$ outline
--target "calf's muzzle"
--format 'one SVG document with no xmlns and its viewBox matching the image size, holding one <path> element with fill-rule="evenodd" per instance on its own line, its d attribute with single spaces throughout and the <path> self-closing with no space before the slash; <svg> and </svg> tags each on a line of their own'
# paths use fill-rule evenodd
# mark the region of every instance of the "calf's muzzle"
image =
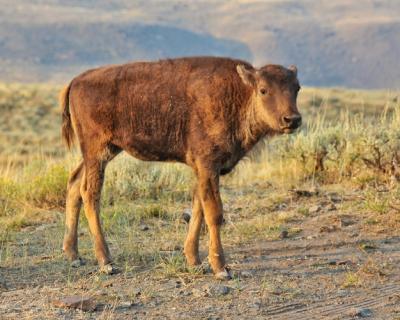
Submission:
<svg viewBox="0 0 400 320">
<path fill-rule="evenodd" d="M 281 121 L 282 125 L 282 129 L 289 129 L 293 130 L 298 128 L 299 127 L 300 127 L 302 120 L 302 118 L 300 114 L 295 114 L 291 115 L 283 116 Z"/>
</svg>

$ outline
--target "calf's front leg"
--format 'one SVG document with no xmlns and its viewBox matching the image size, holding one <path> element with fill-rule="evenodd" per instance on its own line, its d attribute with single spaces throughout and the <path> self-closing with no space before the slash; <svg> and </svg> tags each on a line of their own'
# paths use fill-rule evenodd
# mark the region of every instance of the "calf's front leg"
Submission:
<svg viewBox="0 0 400 320">
<path fill-rule="evenodd" d="M 208 258 L 212 269 L 216 278 L 223 280 L 229 280 L 231 277 L 228 270 L 225 265 L 225 260 L 220 235 L 220 230 L 223 220 L 223 210 L 219 190 L 219 174 L 215 171 L 207 169 L 198 169 L 198 192 L 202 206 L 206 223 L 209 231 L 209 253 Z"/>
</svg>

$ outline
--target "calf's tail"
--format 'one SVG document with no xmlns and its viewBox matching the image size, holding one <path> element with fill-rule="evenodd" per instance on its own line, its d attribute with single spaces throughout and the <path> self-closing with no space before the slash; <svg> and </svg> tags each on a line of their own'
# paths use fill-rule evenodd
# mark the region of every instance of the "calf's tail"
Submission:
<svg viewBox="0 0 400 320">
<path fill-rule="evenodd" d="M 62 138 L 66 146 L 70 149 L 74 143 L 75 137 L 74 129 L 73 128 L 71 118 L 69 102 L 69 96 L 71 85 L 71 83 L 60 92 L 59 101 L 62 112 Z"/>
</svg>

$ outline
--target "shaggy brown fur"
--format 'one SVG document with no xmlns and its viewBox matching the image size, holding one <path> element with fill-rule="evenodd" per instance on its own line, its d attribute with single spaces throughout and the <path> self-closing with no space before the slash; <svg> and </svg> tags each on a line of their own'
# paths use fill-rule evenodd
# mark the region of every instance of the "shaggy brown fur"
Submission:
<svg viewBox="0 0 400 320">
<path fill-rule="evenodd" d="M 99 201 L 106 164 L 122 150 L 139 159 L 155 161 L 176 161 L 184 163 L 192 167 L 198 178 L 193 204 L 193 213 L 184 250 L 189 265 L 200 264 L 198 252 L 199 233 L 204 217 L 210 233 L 209 260 L 216 277 L 228 277 L 220 237 L 220 226 L 222 222 L 222 205 L 219 192 L 219 175 L 228 173 L 247 152 L 264 136 L 282 133 L 290 133 L 300 125 L 301 119 L 295 104 L 299 87 L 296 68 L 268 65 L 256 70 L 247 62 L 227 58 L 207 57 L 194 57 L 152 62 L 140 62 L 114 66 L 108 66 L 87 71 L 73 79 L 60 98 L 63 110 L 62 135 L 67 145 L 71 147 L 75 133 L 78 139 L 84 160 L 71 175 L 68 185 L 66 212 L 66 231 L 63 249 L 70 259 L 78 259 L 77 242 L 77 222 L 82 199 L 91 232 L 94 237 L 96 258 L 101 266 L 109 265 L 111 260 L 99 221 Z"/>
</svg>

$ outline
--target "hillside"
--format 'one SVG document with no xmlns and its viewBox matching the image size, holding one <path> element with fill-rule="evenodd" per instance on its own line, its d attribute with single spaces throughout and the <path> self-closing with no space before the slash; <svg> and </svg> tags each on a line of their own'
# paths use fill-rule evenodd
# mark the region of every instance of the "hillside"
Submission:
<svg viewBox="0 0 400 320">
<path fill-rule="evenodd" d="M 344 1 L 308 1 L 304 0 L 268 1 L 237 0 L 233 1 L 122 1 L 80 1 L 42 0 L 33 1 L 23 0 L 16 2 L 2 0 L 0 16 L 0 69 L 2 81 L 47 82 L 65 82 L 78 72 L 93 66 L 139 59 L 145 60 L 188 55 L 220 55 L 244 58 L 258 65 L 269 62 L 298 65 L 302 82 L 307 85 L 318 86 L 341 86 L 361 88 L 398 88 L 400 84 L 400 68 L 396 67 L 400 49 L 399 35 L 400 31 L 400 2 L 386 0 Z"/>
</svg>

